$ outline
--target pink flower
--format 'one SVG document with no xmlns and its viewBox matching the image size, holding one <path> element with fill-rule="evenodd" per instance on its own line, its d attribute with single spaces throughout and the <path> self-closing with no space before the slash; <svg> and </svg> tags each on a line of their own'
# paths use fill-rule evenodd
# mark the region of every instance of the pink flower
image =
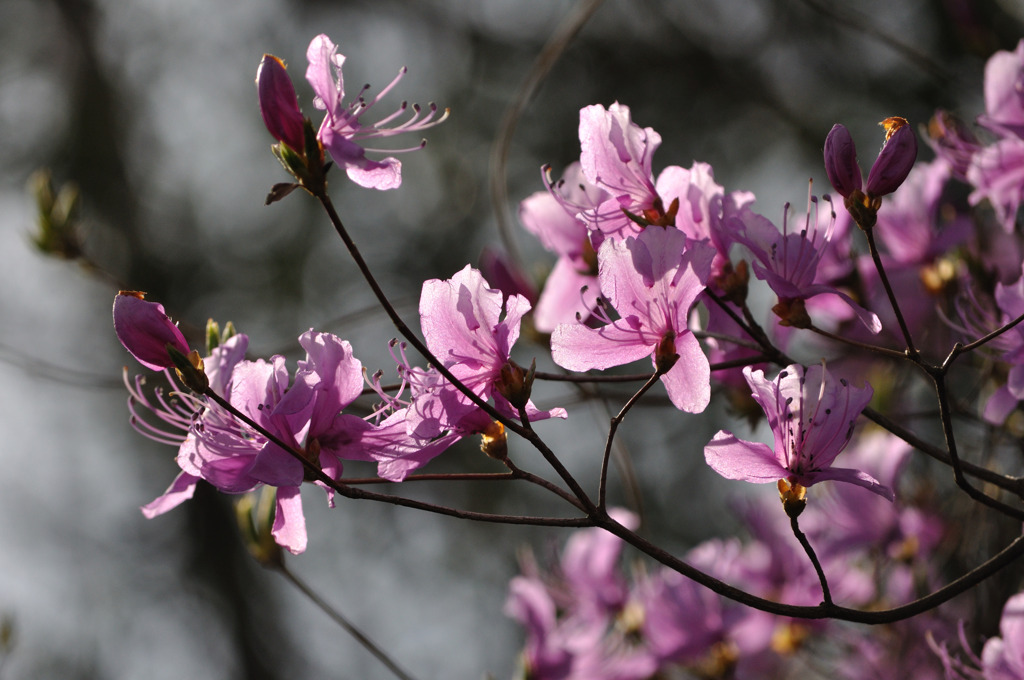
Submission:
<svg viewBox="0 0 1024 680">
<path fill-rule="evenodd" d="M 979 118 L 979 123 L 1001 136 L 999 141 L 974 153 L 966 172 L 967 181 L 976 188 L 969 198 L 970 204 L 975 205 L 986 199 L 991 203 L 998 219 L 1008 233 L 1013 233 L 1016 223 L 1017 212 L 1024 197 L 1024 40 L 1021 40 L 1014 52 L 999 51 L 990 58 L 985 68 L 985 92 L 986 114 Z"/>
<path fill-rule="evenodd" d="M 537 331 L 551 333 L 559 323 L 571 322 L 577 313 L 586 319 L 595 307 L 599 291 L 597 275 L 597 259 L 592 237 L 604 238 L 599 232 L 590 233 L 585 223 L 575 216 L 607 198 L 603 191 L 589 185 L 578 162 L 567 167 L 560 182 L 549 184 L 549 190 L 535 193 L 520 202 L 519 217 L 524 227 L 538 238 L 546 249 L 558 255 L 558 259 L 545 284 L 544 289 L 534 310 L 534 320 Z"/>
<path fill-rule="evenodd" d="M 723 477 L 757 483 L 770 483 L 782 479 L 806 487 L 825 480 L 843 481 L 861 486 L 892 501 L 894 493 L 865 472 L 831 467 L 834 460 L 845 447 L 852 436 L 855 420 L 870 400 L 873 392 L 869 384 L 859 388 L 852 387 L 843 379 L 835 380 L 822 365 L 807 368 L 794 364 L 781 371 L 774 381 L 767 380 L 762 371 L 743 370 L 752 391 L 752 395 L 764 411 L 775 440 L 774 448 L 765 444 L 740 440 L 728 431 L 720 431 L 705 448 L 705 457 L 708 464 Z"/>
<path fill-rule="evenodd" d="M 670 217 L 658 194 L 653 177 L 652 164 L 653 155 L 661 142 L 661 136 L 651 128 L 641 128 L 631 121 L 629 108 L 616 102 L 607 109 L 598 104 L 581 109 L 579 135 L 582 149 L 580 161 L 583 172 L 590 184 L 607 192 L 608 198 L 599 205 L 581 215 L 590 228 L 608 235 L 614 234 L 623 237 L 638 230 L 639 226 L 623 213 L 624 209 L 653 223 L 670 224 Z"/>
<path fill-rule="evenodd" d="M 502 291 L 489 288 L 479 271 L 468 265 L 449 280 L 428 280 L 423 284 L 419 308 L 424 339 L 429 349 L 455 377 L 482 399 L 493 398 L 497 408 L 510 417 L 518 418 L 518 412 L 511 402 L 519 397 L 527 397 L 518 386 L 525 372 L 511 361 L 510 352 L 519 335 L 521 319 L 530 308 L 529 302 L 520 295 L 509 295 L 504 305 Z M 567 416 L 563 409 L 540 412 L 527 399 L 526 410 L 534 419 Z M 470 403 L 460 392 L 456 398 L 463 403 Z"/>
<path fill-rule="evenodd" d="M 405 73 L 405 69 L 372 100 L 366 101 L 362 96 L 367 88 L 363 88 L 352 102 L 343 105 L 344 91 L 342 67 L 346 57 L 336 53 L 336 47 L 327 36 L 320 34 L 312 40 L 307 51 L 308 65 L 306 76 L 316 95 L 314 106 L 327 112 L 318 132 L 318 138 L 337 164 L 344 167 L 350 179 L 361 186 L 381 190 L 397 188 L 401 183 L 401 163 L 391 156 L 379 161 L 368 159 L 364 152 L 376 150 L 364 148 L 361 141 L 376 137 L 382 138 L 427 129 L 445 120 L 448 114 L 447 110 L 436 120 L 437 107 L 431 104 L 426 112 L 421 112 L 419 105 L 413 105 L 411 118 L 391 128 L 383 127 L 408 110 L 408 106 L 404 101 L 395 112 L 374 123 L 367 124 L 361 120 L 365 113 L 396 85 Z M 394 150 L 389 152 L 406 151 L 422 148 L 421 144 L 410 149 Z"/>
<path fill-rule="evenodd" d="M 178 327 L 166 314 L 162 304 L 144 301 L 144 293 L 133 291 L 120 291 L 115 298 L 113 306 L 113 320 L 115 332 L 122 345 L 144 366 L 153 370 L 160 370 L 175 367 L 166 348 L 170 346 L 187 355 L 190 351 L 188 344 Z"/>
<path fill-rule="evenodd" d="M 735 241 L 747 247 L 753 256 L 752 268 L 758 279 L 765 280 L 780 300 L 774 311 L 783 319 L 783 325 L 805 327 L 811 320 L 804 314 L 793 312 L 793 303 L 826 294 L 838 296 L 873 334 L 880 332 L 882 327 L 877 315 L 861 307 L 850 296 L 834 286 L 822 282 L 818 272 L 819 266 L 826 257 L 835 228 L 836 216 L 830 205 L 826 224 L 823 229 L 820 218 L 817 197 L 809 194 L 806 215 L 798 229 L 790 229 L 789 204 L 785 206 L 781 231 L 768 219 L 744 206 L 727 220 L 727 228 Z"/>
<path fill-rule="evenodd" d="M 605 240 L 599 252 L 601 288 L 621 318 L 614 321 L 606 317 L 604 326 L 592 328 L 580 323 L 559 325 L 552 336 L 552 354 L 556 363 L 570 370 L 606 369 L 650 356 L 655 366 L 678 355 L 674 364 L 661 378 L 674 405 L 685 412 L 702 412 L 710 400 L 710 367 L 707 359 L 688 325 L 689 312 L 698 295 L 704 290 L 715 251 L 708 245 L 690 241 L 676 228 L 648 227 L 638 235 L 624 240 Z"/>
<path fill-rule="evenodd" d="M 361 440 L 375 427 L 357 416 L 341 413 L 362 390 L 362 367 L 348 343 L 330 334 L 309 331 L 298 338 L 307 355 L 291 381 L 282 356 L 256 361 L 244 361 L 248 338 L 240 334 L 221 344 L 206 360 L 211 388 L 260 427 L 306 457 L 332 479 L 341 477 L 342 460 L 378 460 Z M 272 534 L 276 542 L 296 554 L 305 550 L 307 540 L 300 493 L 301 484 L 310 479 L 302 462 L 213 401 L 175 391 L 168 396 L 158 391 L 151 399 L 144 394 L 140 379 L 130 390 L 129 406 L 134 427 L 151 439 L 178 446 L 177 462 L 182 471 L 165 493 L 142 509 L 147 518 L 162 514 L 191 497 L 199 478 L 225 493 L 245 493 L 266 484 L 277 488 L 277 505 Z M 147 409 L 161 424 L 150 424 L 143 416 Z M 333 503 L 333 491 L 326 489 L 329 503 Z"/>
</svg>

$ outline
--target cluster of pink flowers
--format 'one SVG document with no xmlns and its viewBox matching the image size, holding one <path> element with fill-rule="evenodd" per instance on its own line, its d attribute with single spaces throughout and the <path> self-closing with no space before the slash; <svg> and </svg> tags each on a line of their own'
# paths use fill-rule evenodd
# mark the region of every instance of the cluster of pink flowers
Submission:
<svg viewBox="0 0 1024 680">
<path fill-rule="evenodd" d="M 142 508 L 148 518 L 166 512 L 191 497 L 200 480 L 233 495 L 268 486 L 277 489 L 272 538 L 295 554 L 307 548 L 300 489 L 305 481 L 322 486 L 331 505 L 344 480 L 344 461 L 376 462 L 379 477 L 399 483 L 461 439 L 482 434 L 485 452 L 508 465 L 504 424 L 567 418 L 565 408 L 540 408 L 531 400 L 536 364 L 525 370 L 512 356 L 525 317 L 550 338 L 551 360 L 570 372 L 605 370 L 648 359 L 674 409 L 695 415 L 709 407 L 714 383 L 731 391 L 755 421 L 763 414 L 772 442 L 748 441 L 722 429 L 703 447 L 706 464 L 725 479 L 777 484 L 793 526 L 755 500 L 736 504 L 750 539 L 708 541 L 688 551 L 687 563 L 759 597 L 810 607 L 821 603 L 877 609 L 908 602 L 940 580 L 932 558 L 946 527 L 929 508 L 897 496 L 910 446 L 890 433 L 859 428 L 874 391 L 857 361 L 793 363 L 786 353 L 808 350 L 793 339 L 801 328 L 854 343 L 876 341 L 884 331 L 908 345 L 906 356 L 883 346 L 871 347 L 891 359 L 912 358 L 917 349 L 948 351 L 948 336 L 975 338 L 1024 315 L 1021 251 L 1013 237 L 1024 180 L 1024 40 L 1015 51 L 994 55 L 986 70 L 984 127 L 999 137 L 987 147 L 945 113 L 933 122 L 934 162 L 918 165 L 915 130 L 901 117 L 885 119 L 885 142 L 864 180 L 851 133 L 837 124 L 824 140 L 825 171 L 843 203 L 808 194 L 806 214 L 792 217 L 786 204 L 780 225 L 753 210 L 753 193 L 723 190 L 707 163 L 653 170 L 661 135 L 634 123 L 626 105 L 592 105 L 580 110 L 580 156 L 555 183 L 544 167 L 545 189 L 521 201 L 520 221 L 558 258 L 534 308 L 514 270 L 496 268 L 495 288 L 471 265 L 450 277 L 423 282 L 419 311 L 423 342 L 436 365 L 415 366 L 397 340 L 390 344 L 401 384 L 390 390 L 366 374 L 347 340 L 311 330 L 298 337 L 306 356 L 291 373 L 283 356 L 250 360 L 246 335 L 227 337 L 201 359 L 160 305 L 129 291 L 116 296 L 113 313 L 117 337 L 145 368 L 164 371 L 170 389 L 149 391 L 141 377 L 127 382 L 132 423 L 143 434 L 176 447 L 180 473 L 163 495 Z M 852 635 L 840 625 L 784 619 L 726 601 L 671 570 L 624 572 L 621 539 L 593 527 L 575 534 L 552 572 L 528 561 L 512 584 L 505 611 L 527 629 L 522 671 L 529 680 L 645 680 L 681 668 L 703 677 L 758 678 L 790 671 L 801 651 L 828 634 L 844 660 L 838 677 L 1024 679 L 1021 595 L 1006 603 L 1001 637 L 987 641 L 981 657 L 961 661 L 941 643 L 922 647 L 923 629 L 944 640 L 951 623 L 935 613 L 890 628 L 890 644 Z M 392 190 L 401 184 L 401 165 L 394 157 L 371 158 L 363 141 L 432 127 L 446 117 L 414 107 L 407 120 L 387 128 L 407 107 L 370 125 L 362 117 L 401 79 L 401 74 L 375 98 L 344 102 L 343 57 L 322 34 L 309 43 L 306 77 L 325 116 L 317 131 L 303 115 L 283 62 L 266 54 L 257 75 L 260 110 L 281 161 L 307 190 L 321 191 L 324 151 L 360 186 Z M 990 342 L 1009 369 L 1007 380 L 991 388 L 985 418 L 1000 424 L 1024 397 L 1023 323 Z M 954 178 L 972 185 L 970 203 L 990 202 L 1005 240 L 975 238 L 968 215 L 939 208 L 944 190 Z M 775 294 L 771 316 L 763 328 L 746 303 L 750 271 Z M 961 307 L 945 309 L 948 322 L 937 329 L 933 302 L 956 286 L 963 291 Z M 854 223 L 884 247 L 867 255 L 850 246 Z M 800 517 L 815 558 L 797 526 L 808 487 L 831 480 Z M 989 290 L 972 288 L 963 260 L 991 275 Z M 598 513 L 582 492 L 576 492 L 575 508 Z M 637 518 L 615 510 L 616 521 L 635 530 Z M 362 394 L 380 400 L 375 408 L 355 406 Z"/>
<path fill-rule="evenodd" d="M 505 612 L 523 625 L 527 638 L 521 657 L 522 677 L 532 680 L 645 680 L 686 670 L 696 677 L 748 679 L 786 676 L 807 664 L 817 645 L 827 639 L 836 647 L 828 659 L 838 678 L 942 679 L 942 662 L 922 641 L 924 630 L 943 635 L 954 629 L 949 621 L 934 615 L 889 628 L 884 644 L 852 632 L 840 624 L 777 617 L 726 601 L 666 567 L 651 572 L 638 563 L 631 569 L 623 568 L 621 539 L 598 528 L 577 531 L 568 541 L 557 564 L 547 569 L 531 558 L 522 561 L 522 574 L 511 581 Z M 838 485 L 808 506 L 802 518 L 834 586 L 836 599 L 852 606 L 881 607 L 912 600 L 916 583 L 936 578 L 930 561 L 945 531 L 938 517 L 916 506 L 899 505 Z M 683 559 L 718 578 L 753 593 L 797 604 L 816 604 L 822 596 L 816 575 L 789 529 L 771 520 L 778 512 L 761 500 L 749 500 L 733 504 L 750 533 L 747 541 L 712 539 L 693 547 Z M 893 487 L 899 484 L 911 449 L 893 436 L 876 431 L 847 454 L 861 467 Z M 613 518 L 634 529 L 638 519 L 623 510 L 612 511 Z M 890 559 L 880 572 L 870 554 L 880 552 Z"/>
<path fill-rule="evenodd" d="M 403 356 L 398 367 L 404 383 L 397 396 L 384 393 L 378 381 L 366 383 L 361 362 L 353 356 L 351 344 L 331 334 L 308 331 L 298 338 L 307 355 L 290 378 L 283 356 L 246 361 L 248 336 L 235 334 L 200 360 L 211 390 L 258 427 L 239 418 L 209 396 L 179 389 L 169 369 L 175 366 L 166 345 L 185 355 L 190 349 L 159 303 L 146 302 L 139 293 L 121 293 L 115 299 L 113 311 L 115 329 L 123 345 L 146 367 L 165 372 L 172 389 L 148 396 L 141 377 L 128 384 L 133 426 L 148 437 L 179 446 L 177 461 L 182 471 L 163 495 L 142 509 L 148 517 L 156 516 L 191 498 L 200 478 L 226 493 L 245 493 L 265 484 L 277 488 L 277 512 L 272 533 L 278 544 L 297 554 L 306 549 L 306 534 L 298 488 L 306 480 L 323 486 L 333 506 L 333 489 L 307 472 L 301 456 L 332 480 L 341 480 L 344 460 L 375 461 L 381 478 L 399 482 L 467 434 L 494 433 L 494 419 L 434 369 L 413 368 Z M 499 413 L 518 418 L 517 401 L 531 420 L 567 417 L 564 409 L 538 410 L 522 391 L 522 372 L 509 356 L 518 337 L 521 317 L 531 306 L 517 295 L 503 303 L 501 291 L 490 289 L 479 272 L 468 267 L 450 279 L 425 281 L 421 301 L 421 321 L 426 342 L 445 367 L 479 398 L 493 401 Z M 344 412 L 364 391 L 383 397 L 386 405 L 365 418 Z M 402 399 L 405 384 L 409 386 L 410 397 Z M 283 450 L 268 434 L 291 450 Z"/>
</svg>

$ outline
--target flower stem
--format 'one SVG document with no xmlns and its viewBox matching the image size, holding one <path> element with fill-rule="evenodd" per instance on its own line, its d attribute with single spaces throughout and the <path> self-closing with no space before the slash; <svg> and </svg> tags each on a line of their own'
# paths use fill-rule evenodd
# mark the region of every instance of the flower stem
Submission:
<svg viewBox="0 0 1024 680">
<path fill-rule="evenodd" d="M 622 408 L 618 414 L 611 418 L 605 448 L 603 453 L 599 487 L 599 499 L 598 504 L 602 511 L 606 509 L 607 482 L 609 463 L 614 439 L 618 428 L 628 412 L 650 388 L 654 386 L 666 370 L 657 370 L 646 382 L 627 402 Z"/>
<path fill-rule="evenodd" d="M 560 462 L 555 454 L 532 429 L 515 422 L 502 414 L 490 404 L 482 399 L 451 373 L 433 354 L 426 345 L 404 322 L 380 287 L 356 245 L 344 226 L 327 192 L 317 193 L 316 198 L 320 201 L 337 233 L 342 240 L 370 288 L 401 335 L 435 367 L 449 382 L 463 393 L 467 398 L 493 418 L 529 442 L 538 450 L 589 512 L 596 507 L 593 502 L 575 479 Z"/>
<path fill-rule="evenodd" d="M 798 525 L 798 516 L 791 516 L 791 527 L 796 537 L 811 561 L 819 580 L 823 595 L 823 602 L 825 606 L 832 606 L 833 603 L 828 583 L 822 567 L 809 541 Z"/>
<path fill-rule="evenodd" d="M 903 316 L 899 305 L 884 268 L 875 242 L 873 228 L 861 229 L 866 236 L 870 253 L 897 320 L 906 343 L 906 357 L 915 360 L 919 357 L 919 353 L 915 346 L 909 329 Z"/>
</svg>

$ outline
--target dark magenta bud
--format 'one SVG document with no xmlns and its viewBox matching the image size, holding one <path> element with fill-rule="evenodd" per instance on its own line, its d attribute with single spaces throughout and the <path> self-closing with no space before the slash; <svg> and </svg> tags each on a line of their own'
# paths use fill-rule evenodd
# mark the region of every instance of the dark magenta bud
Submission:
<svg viewBox="0 0 1024 680">
<path fill-rule="evenodd" d="M 886 129 L 886 140 L 883 147 L 869 173 L 865 191 L 869 196 L 876 197 L 892 193 L 905 181 L 916 160 L 917 154 L 917 143 L 915 134 L 904 118 L 890 117 L 881 123 Z"/>
<path fill-rule="evenodd" d="M 862 186 L 861 172 L 857 161 L 855 145 L 849 132 L 842 124 L 835 124 L 825 140 L 824 153 L 825 169 L 830 182 L 837 192 L 845 198 L 856 190 L 860 190 Z"/>
<path fill-rule="evenodd" d="M 153 370 L 159 370 L 176 367 L 168 350 L 168 346 L 173 347 L 183 354 L 188 354 L 190 349 L 182 333 L 166 314 L 162 304 L 144 301 L 144 293 L 136 291 L 120 291 L 115 298 L 113 309 L 113 320 L 116 335 L 123 345 L 141 364 Z"/>
<path fill-rule="evenodd" d="M 264 54 L 257 72 L 256 81 L 260 111 L 267 129 L 276 140 L 301 153 L 305 149 L 304 121 L 293 85 L 282 61 L 273 55 Z"/>
</svg>

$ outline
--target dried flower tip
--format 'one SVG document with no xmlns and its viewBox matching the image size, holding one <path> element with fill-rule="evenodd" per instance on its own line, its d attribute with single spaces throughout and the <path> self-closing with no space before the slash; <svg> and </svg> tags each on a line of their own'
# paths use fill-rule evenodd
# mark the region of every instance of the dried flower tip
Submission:
<svg viewBox="0 0 1024 680">
<path fill-rule="evenodd" d="M 909 124 L 905 118 L 897 116 L 893 116 L 885 119 L 879 123 L 885 129 L 886 133 L 885 141 L 887 142 L 894 133 L 901 128 Z"/>
<path fill-rule="evenodd" d="M 494 420 L 481 434 L 481 450 L 490 457 L 496 460 L 503 461 L 507 459 L 507 437 L 503 423 Z"/>
</svg>

